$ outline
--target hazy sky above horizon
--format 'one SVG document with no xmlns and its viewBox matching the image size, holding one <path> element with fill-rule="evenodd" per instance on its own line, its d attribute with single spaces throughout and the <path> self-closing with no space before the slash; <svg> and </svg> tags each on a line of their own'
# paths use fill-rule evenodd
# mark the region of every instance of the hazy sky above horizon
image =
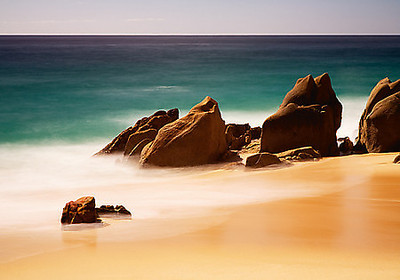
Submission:
<svg viewBox="0 0 400 280">
<path fill-rule="evenodd" d="M 363 33 L 386 34 L 400 33 L 400 0 L 337 0 L 333 1 L 313 0 L 304 0 L 300 1 L 290 0 L 210 0 L 195 1 L 187 0 L 147 0 L 143 1 L 131 0 L 115 0 L 111 1 L 97 0 L 0 0 L 0 33 L 13 34 L 17 33 L 64 34 L 271 34 L 304 33 L 308 34 L 333 33 L 345 33 L 358 34 Z"/>
</svg>

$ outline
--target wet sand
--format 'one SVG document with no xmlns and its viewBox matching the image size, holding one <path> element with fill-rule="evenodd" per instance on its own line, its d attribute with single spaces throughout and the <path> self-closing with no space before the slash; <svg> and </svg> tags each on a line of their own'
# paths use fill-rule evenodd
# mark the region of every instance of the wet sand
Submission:
<svg viewBox="0 0 400 280">
<path fill-rule="evenodd" d="M 130 241 L 111 242 L 98 237 L 102 234 L 117 234 L 109 229 L 117 225 L 112 223 L 107 227 L 75 232 L 62 232 L 59 239 L 46 239 L 46 236 L 32 235 L 30 241 L 22 234 L 13 237 L 12 231 L 0 239 L 0 246 L 5 256 L 8 250 L 15 250 L 15 243 L 20 243 L 21 252 L 35 252 L 33 246 L 45 246 L 48 250 L 32 256 L 3 262 L 0 266 L 0 279 L 223 279 L 400 279 L 400 165 L 391 164 L 395 154 L 361 155 L 324 159 L 319 162 L 311 162 L 281 169 L 270 169 L 251 172 L 222 170 L 205 175 L 210 180 L 225 182 L 234 181 L 243 182 L 243 189 L 256 181 L 260 182 L 264 179 L 276 180 L 285 185 L 305 183 L 321 191 L 310 196 L 242 206 L 229 206 L 217 209 L 205 216 L 186 219 L 160 222 L 148 225 L 147 229 L 161 233 L 155 238 Z M 181 233 L 168 235 L 168 228 L 184 228 Z"/>
</svg>

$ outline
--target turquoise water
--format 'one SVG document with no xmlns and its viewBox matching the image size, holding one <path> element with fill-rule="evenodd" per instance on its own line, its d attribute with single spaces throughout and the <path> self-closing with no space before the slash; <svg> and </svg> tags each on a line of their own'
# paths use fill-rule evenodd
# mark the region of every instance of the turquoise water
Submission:
<svg viewBox="0 0 400 280">
<path fill-rule="evenodd" d="M 157 36 L 121 37 L 78 37 L 0 36 L 0 143 L 32 143 L 54 141 L 76 143 L 98 139 L 109 139 L 141 116 L 159 109 L 176 107 L 185 111 L 208 95 L 217 100 L 223 113 L 227 116 L 240 116 L 239 121 L 251 121 L 252 114 L 258 113 L 258 122 L 276 109 L 286 92 L 291 89 L 297 79 L 310 73 L 315 76 L 328 72 L 332 79 L 334 89 L 341 100 L 365 100 L 375 83 L 388 75 L 393 80 L 400 78 L 400 36 L 365 37 L 337 36 L 277 36 L 191 37 L 186 36 L 164 37 Z"/>
</svg>

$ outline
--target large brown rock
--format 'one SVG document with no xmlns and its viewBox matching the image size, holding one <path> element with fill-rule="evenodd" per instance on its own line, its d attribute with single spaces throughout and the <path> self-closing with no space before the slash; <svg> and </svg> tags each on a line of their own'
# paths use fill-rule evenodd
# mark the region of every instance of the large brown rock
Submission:
<svg viewBox="0 0 400 280">
<path fill-rule="evenodd" d="M 266 152 L 277 153 L 296 148 L 307 146 L 311 146 L 318 151 L 323 156 L 330 156 L 339 154 L 336 138 L 336 131 L 340 127 L 341 121 L 342 106 L 332 88 L 329 75 L 326 73 L 314 79 L 310 74 L 304 78 L 299 79 L 293 89 L 287 93 L 277 112 L 266 119 L 262 127 L 261 144 L 260 152 Z"/>
<path fill-rule="evenodd" d="M 67 203 L 63 209 L 61 220 L 61 224 L 68 224 L 89 223 L 94 223 L 98 221 L 98 216 L 96 212 L 95 205 L 95 198 L 91 196 L 85 196 L 87 197 L 82 197 L 75 201 L 71 201 Z"/>
<path fill-rule="evenodd" d="M 365 148 L 366 151 L 371 152 L 389 152 L 400 151 L 400 79 L 392 83 L 388 77 L 379 82 L 373 89 L 367 102 L 366 107 L 360 119 L 358 140 L 355 146 L 359 149 Z"/>
<path fill-rule="evenodd" d="M 175 167 L 182 166 L 192 166 L 213 163 L 221 161 L 228 149 L 225 137 L 225 124 L 221 117 L 217 102 L 210 97 L 206 97 L 203 101 L 192 108 L 187 115 L 172 123 L 168 124 L 161 128 L 153 142 L 145 146 L 141 154 L 140 164 L 144 165 L 171 166 Z"/>
<path fill-rule="evenodd" d="M 132 150 L 139 142 L 146 138 L 155 138 L 154 129 L 156 132 L 165 125 L 174 121 L 178 119 L 179 115 L 179 112 L 177 108 L 166 111 L 161 110 L 156 112 L 149 117 L 145 117 L 137 121 L 134 126 L 129 127 L 123 131 L 101 150 L 96 155 L 108 154 L 112 154 L 118 152 L 124 152 L 127 156 Z M 137 135 L 128 143 L 129 139 L 134 133 L 142 135 Z M 144 139 L 142 133 L 148 133 Z M 136 141 L 140 141 L 136 143 L 131 143 Z M 141 138 L 141 140 L 136 139 Z"/>
</svg>

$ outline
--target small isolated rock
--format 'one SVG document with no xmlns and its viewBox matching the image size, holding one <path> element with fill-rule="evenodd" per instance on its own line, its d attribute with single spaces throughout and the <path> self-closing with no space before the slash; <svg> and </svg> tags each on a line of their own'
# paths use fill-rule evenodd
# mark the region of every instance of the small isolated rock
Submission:
<svg viewBox="0 0 400 280">
<path fill-rule="evenodd" d="M 398 164 L 400 164 L 400 154 L 399 154 L 394 158 L 393 163 Z"/>
<path fill-rule="evenodd" d="M 301 161 L 304 160 L 317 159 L 321 158 L 321 156 L 319 152 L 314 149 L 310 146 L 306 147 L 303 147 L 290 150 L 280 153 L 277 154 L 277 157 L 281 159 L 292 160 L 297 160 Z"/>
<path fill-rule="evenodd" d="M 116 205 L 115 207 L 112 205 L 103 205 L 98 208 L 96 208 L 96 210 L 99 215 L 108 214 L 127 215 L 131 216 L 131 212 L 126 209 L 123 205 Z"/>
<path fill-rule="evenodd" d="M 342 138 L 339 138 L 338 141 L 340 142 L 339 146 L 339 150 L 341 155 L 347 155 L 352 154 L 354 145 L 353 146 L 353 142 L 348 138 L 350 137 L 346 137 Z"/>
<path fill-rule="evenodd" d="M 67 224 L 90 223 L 94 223 L 99 221 L 98 218 L 95 207 L 95 198 L 91 196 L 85 196 L 87 197 L 82 197 L 75 201 L 71 201 L 67 203 L 63 209 L 61 220 L 61 224 Z"/>
<path fill-rule="evenodd" d="M 264 153 L 260 153 L 252 155 L 248 157 L 247 157 L 245 166 L 248 167 L 258 168 L 267 166 L 275 164 L 280 164 L 281 160 L 276 156 L 272 154 L 265 152 Z"/>
</svg>

